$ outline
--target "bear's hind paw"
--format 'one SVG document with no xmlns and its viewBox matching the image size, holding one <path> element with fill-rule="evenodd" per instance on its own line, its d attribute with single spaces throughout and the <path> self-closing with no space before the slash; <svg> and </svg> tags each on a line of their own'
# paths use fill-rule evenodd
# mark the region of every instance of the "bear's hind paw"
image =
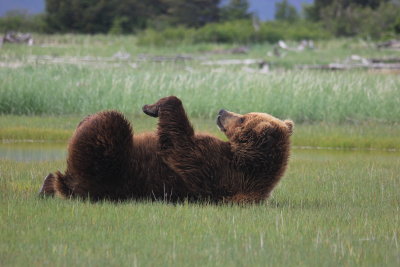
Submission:
<svg viewBox="0 0 400 267">
<path fill-rule="evenodd" d="M 43 184 L 39 192 L 39 196 L 41 197 L 54 196 L 55 192 L 54 187 L 54 182 L 55 176 L 51 173 L 49 173 L 45 178 L 43 182 Z"/>
</svg>

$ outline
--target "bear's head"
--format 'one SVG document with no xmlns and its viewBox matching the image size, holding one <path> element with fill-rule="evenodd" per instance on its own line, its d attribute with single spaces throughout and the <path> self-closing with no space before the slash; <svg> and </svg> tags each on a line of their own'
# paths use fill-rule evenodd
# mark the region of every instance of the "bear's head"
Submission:
<svg viewBox="0 0 400 267">
<path fill-rule="evenodd" d="M 250 176 L 242 180 L 241 188 L 244 190 L 251 190 L 256 189 L 261 195 L 261 199 L 267 198 L 274 187 L 282 177 L 287 165 L 290 153 L 290 136 L 292 135 L 294 124 L 291 120 L 280 120 L 268 114 L 262 113 L 250 113 L 242 115 L 231 112 L 225 110 L 221 110 L 218 115 L 217 124 L 221 130 L 225 133 L 229 140 L 230 147 L 232 152 L 232 158 L 233 166 L 242 172 Z"/>
<path fill-rule="evenodd" d="M 293 132 L 294 123 L 290 120 L 280 120 L 266 113 L 250 113 L 242 115 L 231 112 L 225 110 L 221 110 L 218 115 L 217 120 L 217 124 L 221 131 L 225 133 L 229 140 L 234 155 L 234 159 L 237 165 L 252 172 L 267 171 L 274 173 L 283 173 L 289 156 L 290 144 L 289 138 Z"/>
<path fill-rule="evenodd" d="M 223 131 L 231 142 L 239 143 L 258 142 L 263 142 L 259 139 L 269 140 L 277 142 L 287 140 L 293 132 L 294 123 L 290 120 L 280 120 L 266 113 L 250 113 L 242 115 L 224 110 L 220 110 L 217 119 L 217 124 L 221 131 Z"/>
</svg>

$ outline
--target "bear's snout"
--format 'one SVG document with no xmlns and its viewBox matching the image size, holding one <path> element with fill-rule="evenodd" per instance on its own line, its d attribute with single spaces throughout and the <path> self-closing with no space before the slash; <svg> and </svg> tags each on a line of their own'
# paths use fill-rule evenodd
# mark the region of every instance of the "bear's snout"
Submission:
<svg viewBox="0 0 400 267">
<path fill-rule="evenodd" d="M 218 113 L 217 120 L 217 124 L 221 131 L 226 132 L 227 128 L 226 129 L 227 122 L 229 125 L 230 120 L 234 117 L 233 113 L 228 111 L 224 109 L 221 109 Z"/>
<path fill-rule="evenodd" d="M 217 120 L 216 121 L 217 125 L 221 131 L 226 131 L 226 130 L 223 125 L 223 121 L 225 116 L 226 116 L 227 113 L 226 110 L 222 109 L 218 112 Z"/>
</svg>

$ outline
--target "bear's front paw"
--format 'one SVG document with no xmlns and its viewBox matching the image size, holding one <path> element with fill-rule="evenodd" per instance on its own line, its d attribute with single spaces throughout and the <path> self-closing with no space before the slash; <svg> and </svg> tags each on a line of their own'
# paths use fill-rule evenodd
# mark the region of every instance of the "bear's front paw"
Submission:
<svg viewBox="0 0 400 267">
<path fill-rule="evenodd" d="M 152 104 L 154 105 L 144 105 L 142 109 L 144 113 L 152 117 L 158 117 L 159 107 L 157 104 Z"/>
<path fill-rule="evenodd" d="M 182 103 L 180 99 L 174 96 L 168 96 L 170 97 L 161 98 L 161 99 L 157 101 L 157 103 L 150 105 L 144 105 L 142 109 L 144 113 L 150 116 L 154 117 L 158 117 L 160 108 L 169 107 L 176 107 L 180 105 L 182 105 Z"/>
</svg>

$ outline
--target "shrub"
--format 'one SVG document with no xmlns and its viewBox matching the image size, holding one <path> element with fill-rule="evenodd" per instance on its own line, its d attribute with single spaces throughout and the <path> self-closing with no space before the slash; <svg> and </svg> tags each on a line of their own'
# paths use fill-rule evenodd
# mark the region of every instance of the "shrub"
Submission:
<svg viewBox="0 0 400 267">
<path fill-rule="evenodd" d="M 0 17 L 0 31 L 3 32 L 11 31 L 28 32 L 39 32 L 37 33 L 45 32 L 46 28 L 46 25 L 43 14 L 35 15 L 28 14 L 27 11 L 21 10 L 15 10 L 13 11 L 9 11 L 4 17 Z"/>
<path fill-rule="evenodd" d="M 179 27 L 167 28 L 161 31 L 157 31 L 153 29 L 147 29 L 139 33 L 138 37 L 138 41 L 137 41 L 139 45 L 147 45 L 158 46 L 173 45 L 177 43 L 188 44 L 193 43 L 195 31 L 194 29 L 185 28 L 181 26 Z"/>
<path fill-rule="evenodd" d="M 248 43 L 253 41 L 255 33 L 250 21 L 246 20 L 240 20 L 238 21 L 232 21 L 223 23 L 219 23 L 209 24 L 197 30 L 195 35 L 194 42 L 205 42 L 228 43 Z"/>
<path fill-rule="evenodd" d="M 322 28 L 320 24 L 302 21 L 294 24 L 286 22 L 266 22 L 261 24 L 259 29 L 255 30 L 250 20 L 239 20 L 220 23 L 213 23 L 197 29 L 180 27 L 176 28 L 168 28 L 162 31 L 156 31 L 152 29 L 148 29 L 139 34 L 138 43 L 144 45 L 173 45 L 179 43 L 183 43 L 188 44 L 210 42 L 221 43 L 236 43 L 243 44 L 265 42 L 275 43 L 282 39 L 291 40 L 314 39 L 325 39 L 330 37 L 330 34 Z"/>
<path fill-rule="evenodd" d="M 338 3 L 323 8 L 321 12 L 322 16 L 321 20 L 325 28 L 330 32 L 337 36 L 359 36 L 365 38 L 380 39 L 386 36 L 396 34 L 396 21 L 400 20 L 399 4 L 389 2 L 380 4 L 378 8 L 374 9 L 353 4 L 346 7 L 341 7 Z"/>
<path fill-rule="evenodd" d="M 127 32 L 126 28 L 125 30 L 127 23 L 128 25 L 129 20 L 130 19 L 125 16 L 121 16 L 123 17 L 118 17 L 114 18 L 112 25 L 108 33 L 111 34 L 119 35 Z"/>
<path fill-rule="evenodd" d="M 287 30 L 287 34 L 284 39 L 294 40 L 298 40 L 296 41 L 307 39 L 316 40 L 323 39 L 327 39 L 332 37 L 332 34 L 325 30 L 320 23 L 312 23 L 305 21 L 301 21 L 303 22 L 298 22 L 295 27 L 288 26 Z"/>
</svg>

